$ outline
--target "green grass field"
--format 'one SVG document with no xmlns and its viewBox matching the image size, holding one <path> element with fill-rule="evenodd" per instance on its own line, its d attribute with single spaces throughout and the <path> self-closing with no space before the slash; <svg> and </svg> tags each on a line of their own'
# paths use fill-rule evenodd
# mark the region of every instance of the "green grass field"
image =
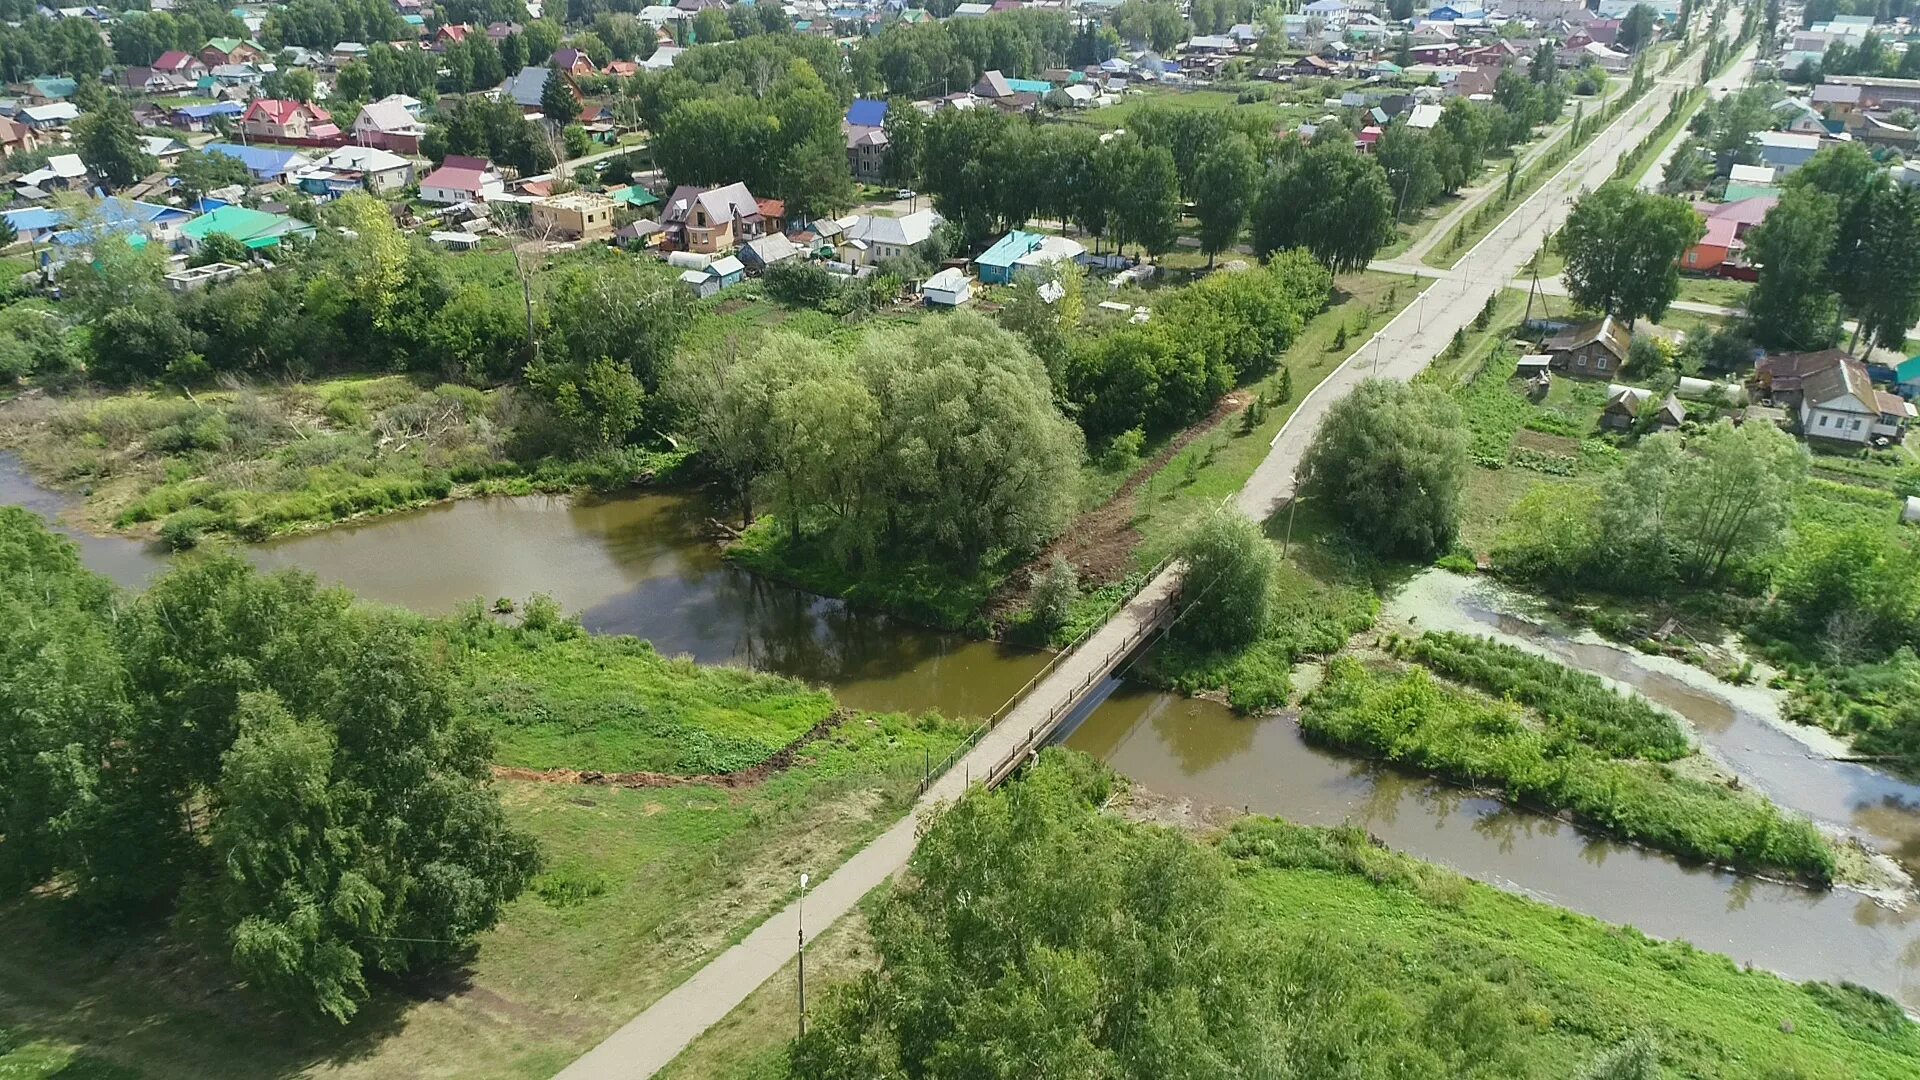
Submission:
<svg viewBox="0 0 1920 1080">
<path fill-rule="evenodd" d="M 195 947 L 158 927 L 112 933 L 78 924 L 56 899 L 38 895 L 0 905 L 0 1025 L 22 1049 L 0 1057 L 0 1078 L 252 1078 L 318 1074 L 349 1078 L 429 1075 L 529 1079 L 549 1077 L 792 898 L 802 871 L 819 878 L 897 819 L 916 793 L 924 759 L 941 760 L 966 735 L 966 726 L 934 717 L 855 716 L 807 745 L 793 766 L 758 784 L 733 788 L 700 784 L 635 789 L 505 780 L 497 786 L 512 822 L 538 839 L 544 871 L 457 971 L 378 988 L 357 1021 L 347 1028 L 282 1014 L 239 986 L 217 962 L 218 944 Z M 632 639 L 578 638 L 548 646 L 541 635 L 501 632 L 461 657 L 470 685 L 467 707 L 502 737 L 502 761 L 555 763 L 578 751 L 580 768 L 641 763 L 665 771 L 706 771 L 715 763 L 701 743 L 731 748 L 735 761 L 761 760 L 831 706 L 824 695 L 778 680 L 660 660 Z"/>
<path fill-rule="evenodd" d="M 1468 880 L 1453 872 L 1376 846 L 1360 829 L 1313 829 L 1270 818 L 1244 818 L 1220 834 L 1195 838 L 1232 862 L 1228 918 L 1287 955 L 1316 957 L 1308 975 L 1365 991 L 1382 1028 L 1344 1032 L 1353 1054 L 1423 1034 L 1407 1029 L 1425 1016 L 1472 1027 L 1472 1037 L 1497 1055 L 1470 1075 L 1532 1080 L 1567 1080 L 1604 1051 L 1638 1035 L 1654 1042 L 1663 1076 L 1712 1080 L 1908 1080 L 1920 1055 L 1920 1032 L 1892 1002 L 1873 994 L 1822 984 L 1797 984 L 1681 943 L 1669 943 Z M 792 965 L 696 1041 L 661 1075 L 672 1080 L 784 1080 L 790 1076 L 784 1050 L 796 1022 Z M 863 920 L 828 930 L 808 956 L 809 1011 L 819 1009 L 819 985 L 845 981 L 870 965 Z M 1436 1042 L 1460 1036 L 1458 1030 L 1426 1031 Z"/>
<path fill-rule="evenodd" d="M 1677 300 L 1733 308 L 1743 307 L 1746 295 L 1752 287 L 1752 283 L 1730 279 L 1683 275 L 1680 280 L 1680 287 Z"/>
</svg>

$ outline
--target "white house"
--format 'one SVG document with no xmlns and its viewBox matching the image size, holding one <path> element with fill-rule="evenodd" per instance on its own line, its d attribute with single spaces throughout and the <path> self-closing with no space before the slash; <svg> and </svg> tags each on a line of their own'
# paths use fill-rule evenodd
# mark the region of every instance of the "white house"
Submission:
<svg viewBox="0 0 1920 1080">
<path fill-rule="evenodd" d="M 1914 406 L 1903 399 L 1873 387 L 1865 367 L 1856 360 L 1843 359 L 1831 366 L 1804 376 L 1801 384 L 1800 427 L 1805 437 L 1864 445 L 1877 437 L 1899 442 L 1915 416 Z"/>
<path fill-rule="evenodd" d="M 950 267 L 934 275 L 925 282 L 922 289 L 926 303 L 930 306 L 952 308 L 968 303 L 971 298 L 971 283 L 964 271 L 956 267 Z"/>
<path fill-rule="evenodd" d="M 838 244 L 846 261 L 854 265 L 872 265 L 909 254 L 915 246 L 928 240 L 944 219 L 932 209 L 924 209 L 899 217 L 888 217 L 873 215 L 859 215 L 843 221 L 845 231 Z"/>
<path fill-rule="evenodd" d="M 429 203 L 452 205 L 464 202 L 483 202 L 502 193 L 504 189 L 503 180 L 487 159 L 449 155 L 443 161 L 442 166 L 421 179 L 421 199 Z"/>
<path fill-rule="evenodd" d="M 1303 7 L 1300 12 L 1310 18 L 1319 18 L 1327 32 L 1337 34 L 1345 29 L 1351 9 L 1343 0 L 1315 0 Z"/>
<path fill-rule="evenodd" d="M 334 149 L 295 178 L 305 189 L 310 178 L 325 183 L 345 183 L 350 187 L 362 187 L 377 194 L 401 190 L 412 182 L 414 169 L 413 162 L 409 159 L 380 148 L 348 145 Z"/>
</svg>

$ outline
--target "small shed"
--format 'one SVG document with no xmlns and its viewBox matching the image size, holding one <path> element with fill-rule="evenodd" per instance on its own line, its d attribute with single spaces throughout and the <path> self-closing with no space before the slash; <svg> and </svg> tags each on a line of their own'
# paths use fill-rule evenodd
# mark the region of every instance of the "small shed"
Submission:
<svg viewBox="0 0 1920 1080">
<path fill-rule="evenodd" d="M 971 283 L 964 271 L 958 268 L 949 267 L 927 279 L 922 288 L 923 295 L 928 306 L 953 308 L 968 303 L 971 298 Z"/>
<path fill-rule="evenodd" d="M 1552 355 L 1544 353 L 1522 355 L 1516 363 L 1516 377 L 1531 378 L 1547 373 L 1551 365 Z"/>
<path fill-rule="evenodd" d="M 696 297 L 705 298 L 717 294 L 721 287 L 720 278 L 704 270 L 690 270 L 684 271 L 678 279 L 691 290 Z"/>
<path fill-rule="evenodd" d="M 1676 430 L 1684 424 L 1687 418 L 1686 409 L 1677 396 L 1670 392 L 1656 412 L 1653 423 L 1656 429 L 1662 431 Z"/>
<path fill-rule="evenodd" d="M 738 257 L 728 256 L 713 262 L 708 268 L 708 272 L 717 277 L 722 288 L 741 283 L 745 274 L 745 266 Z"/>
<path fill-rule="evenodd" d="M 1599 421 L 1603 427 L 1614 430 L 1624 430 L 1632 427 L 1644 407 L 1651 399 L 1651 391 L 1641 388 L 1610 383 L 1607 393 L 1607 399 Z"/>
</svg>

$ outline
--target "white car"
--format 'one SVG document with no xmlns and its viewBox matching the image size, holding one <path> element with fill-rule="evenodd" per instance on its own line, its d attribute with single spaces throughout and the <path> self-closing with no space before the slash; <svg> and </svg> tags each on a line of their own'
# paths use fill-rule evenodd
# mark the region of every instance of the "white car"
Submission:
<svg viewBox="0 0 1920 1080">
<path fill-rule="evenodd" d="M 911 189 L 902 188 L 895 191 L 895 199 L 908 200 L 917 197 L 917 192 Z"/>
</svg>

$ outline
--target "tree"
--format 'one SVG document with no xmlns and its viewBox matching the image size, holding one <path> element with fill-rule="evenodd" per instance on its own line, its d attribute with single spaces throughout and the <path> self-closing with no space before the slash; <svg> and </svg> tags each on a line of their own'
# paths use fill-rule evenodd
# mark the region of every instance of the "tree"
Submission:
<svg viewBox="0 0 1920 1080">
<path fill-rule="evenodd" d="M 1266 259 L 1276 251 L 1298 247 L 1305 249 L 1330 270 L 1341 273 L 1362 269 L 1394 234 L 1394 196 L 1380 164 L 1343 145 L 1312 146 L 1275 170 L 1267 179 L 1252 210 L 1252 233 L 1255 253 Z"/>
<path fill-rule="evenodd" d="M 1704 234 L 1704 220 L 1682 199 L 1637 190 L 1630 182 L 1614 180 L 1580 197 L 1555 238 L 1556 249 L 1567 259 L 1563 279 L 1575 303 L 1624 319 L 1630 326 L 1642 316 L 1658 319 L 1679 292 L 1678 261 Z"/>
<path fill-rule="evenodd" d="M 570 78 L 563 72 L 549 68 L 540 95 L 540 108 L 547 122 L 557 127 L 563 127 L 575 121 L 580 113 L 580 104 Z"/>
<path fill-rule="evenodd" d="M 1473 179 L 1481 170 L 1491 134 L 1491 123 L 1485 111 L 1463 98 L 1453 98 L 1445 108 L 1432 140 L 1437 164 L 1441 172 L 1443 188 L 1448 193 L 1454 193 Z"/>
<path fill-rule="evenodd" d="M 1098 1077 L 1130 1080 L 1191 1074 L 1191 1064 L 1205 1061 L 1217 1075 L 1251 1075 L 1294 1054 L 1276 1040 L 1276 1020 L 1284 1014 L 1259 944 L 1229 913 L 1230 873 L 1225 859 L 1169 831 L 1132 829 L 1106 822 L 1091 811 L 1115 786 L 1110 774 L 1087 758 L 1049 749 L 1020 783 L 963 798 L 929 828 L 900 884 L 872 925 L 879 970 L 857 981 L 816 1016 L 788 1052 L 791 1074 L 822 1080 L 864 1080 L 877 1076 Z"/>
<path fill-rule="evenodd" d="M 1202 648 L 1225 651 L 1246 648 L 1259 638 L 1267 624 L 1271 584 L 1278 560 L 1276 552 L 1257 524 L 1236 510 L 1226 509 L 1209 515 L 1195 524 L 1181 542 L 1179 553 L 1185 567 L 1179 595 L 1179 613 L 1173 633 Z"/>
<path fill-rule="evenodd" d="M 1623 18 L 1617 32 L 1616 39 L 1618 46 L 1630 52 L 1636 52 L 1652 41 L 1655 32 L 1656 14 L 1648 4 L 1640 3 L 1630 8 Z"/>
<path fill-rule="evenodd" d="M 1303 458 L 1301 493 L 1323 504 L 1352 537 L 1378 552 L 1425 559 L 1446 551 L 1454 540 L 1461 511 L 1468 457 L 1464 420 L 1453 399 L 1432 387 L 1369 379 L 1331 408 Z"/>
<path fill-rule="evenodd" d="M 1196 170 L 1194 189 L 1194 212 L 1199 224 L 1199 238 L 1210 269 L 1218 253 L 1230 249 L 1238 238 L 1251 209 L 1259 173 L 1259 164 L 1249 140 L 1236 133 L 1201 158 Z"/>
<path fill-rule="evenodd" d="M 141 141 L 141 131 L 124 99 L 113 98 L 97 111 L 86 115 L 74 122 L 75 141 L 81 157 L 92 173 L 114 188 L 129 186 L 153 170 L 155 161 L 145 153 Z"/>
<path fill-rule="evenodd" d="M 1866 269 L 1859 277 L 1850 305 L 1858 322 L 1858 331 L 1873 345 L 1902 351 L 1909 330 L 1920 317 L 1920 193 L 1905 185 L 1881 185 L 1873 189 L 1863 205 L 1854 210 L 1868 223 L 1861 257 Z"/>
<path fill-rule="evenodd" d="M 224 937 L 234 965 L 247 979 L 302 1008 L 345 1021 L 364 999 L 368 972 L 398 975 L 447 961 L 492 924 L 538 866 L 530 839 L 510 829 L 488 785 L 489 740 L 452 711 L 448 673 L 409 616 L 353 609 L 345 593 L 321 590 L 307 574 L 261 575 L 235 556 L 181 562 L 131 602 L 79 567 L 72 548 L 23 511 L 0 512 L 0 594 L 21 618 L 0 632 L 9 678 L 0 695 L 34 693 L 31 724 L 0 728 L 1 882 L 17 892 L 57 877 L 77 901 L 102 917 L 173 912 Z"/>
<path fill-rule="evenodd" d="M 188 264 L 195 267 L 218 263 L 226 263 L 243 266 L 251 263 L 252 253 L 245 243 L 227 234 L 215 233 L 203 238 Z"/>
<path fill-rule="evenodd" d="M 1437 199 L 1444 189 L 1444 180 L 1435 161 L 1429 135 L 1425 132 L 1397 125 L 1388 129 L 1377 145 L 1375 159 L 1384 171 L 1396 208 L 1395 213 L 1402 218 L 1415 216 Z"/>
<path fill-rule="evenodd" d="M 372 95 L 372 76 L 367 64 L 356 60 L 343 65 L 335 77 L 334 96 L 342 100 L 366 102 Z"/>
<path fill-rule="evenodd" d="M 640 421 L 645 405 L 645 392 L 635 374 L 625 366 L 603 357 L 584 362 L 544 361 L 527 369 L 527 384 L 553 412 L 574 448 L 583 451 L 600 450 L 622 444 Z"/>
<path fill-rule="evenodd" d="M 1116 243 L 1123 248 L 1131 241 L 1151 254 L 1163 253 L 1173 245 L 1180 209 L 1178 174 L 1171 154 L 1165 147 L 1145 145 L 1137 136 L 1127 135 L 1107 141 L 1097 152 L 1097 169 L 1108 190 L 1111 219 Z"/>
<path fill-rule="evenodd" d="M 1771 619 L 1788 637 L 1824 645 L 1839 663 L 1859 663 L 1870 653 L 1877 658 L 1920 636 L 1920 557 L 1884 523 L 1855 522 L 1842 525 L 1811 523 L 1795 527 L 1792 543 L 1784 546 L 1771 578 L 1776 591 Z"/>
<path fill-rule="evenodd" d="M 1753 561 L 1775 548 L 1784 535 L 1808 469 L 1808 453 L 1792 438 L 1771 425 L 1744 425 L 1737 428 L 1723 421 L 1683 442 L 1676 432 L 1648 438 L 1615 479 L 1620 497 L 1639 500 L 1652 529 L 1673 553 L 1682 576 L 1694 582 L 1718 579 L 1729 566 Z"/>
<path fill-rule="evenodd" d="M 237 158 L 216 152 L 188 149 L 175 159 L 173 175 L 179 182 L 178 189 L 190 206 L 198 203 L 208 192 L 233 185 L 248 186 L 253 179 L 244 162 Z"/>
<path fill-rule="evenodd" d="M 1786 349 L 1812 351 L 1830 347 L 1840 338 L 1838 302 L 1828 282 L 1828 265 L 1834 247 L 1838 224 L 1831 198 L 1816 190 L 1806 187 L 1787 190 L 1762 223 L 1747 235 L 1747 256 L 1758 272 L 1756 284 L 1748 296 L 1748 312 L 1755 337 L 1764 343 Z"/>
<path fill-rule="evenodd" d="M 1042 628 L 1050 631 L 1065 624 L 1080 596 L 1077 571 L 1063 556 L 1056 555 L 1035 578 L 1029 604 L 1035 622 Z"/>
</svg>

